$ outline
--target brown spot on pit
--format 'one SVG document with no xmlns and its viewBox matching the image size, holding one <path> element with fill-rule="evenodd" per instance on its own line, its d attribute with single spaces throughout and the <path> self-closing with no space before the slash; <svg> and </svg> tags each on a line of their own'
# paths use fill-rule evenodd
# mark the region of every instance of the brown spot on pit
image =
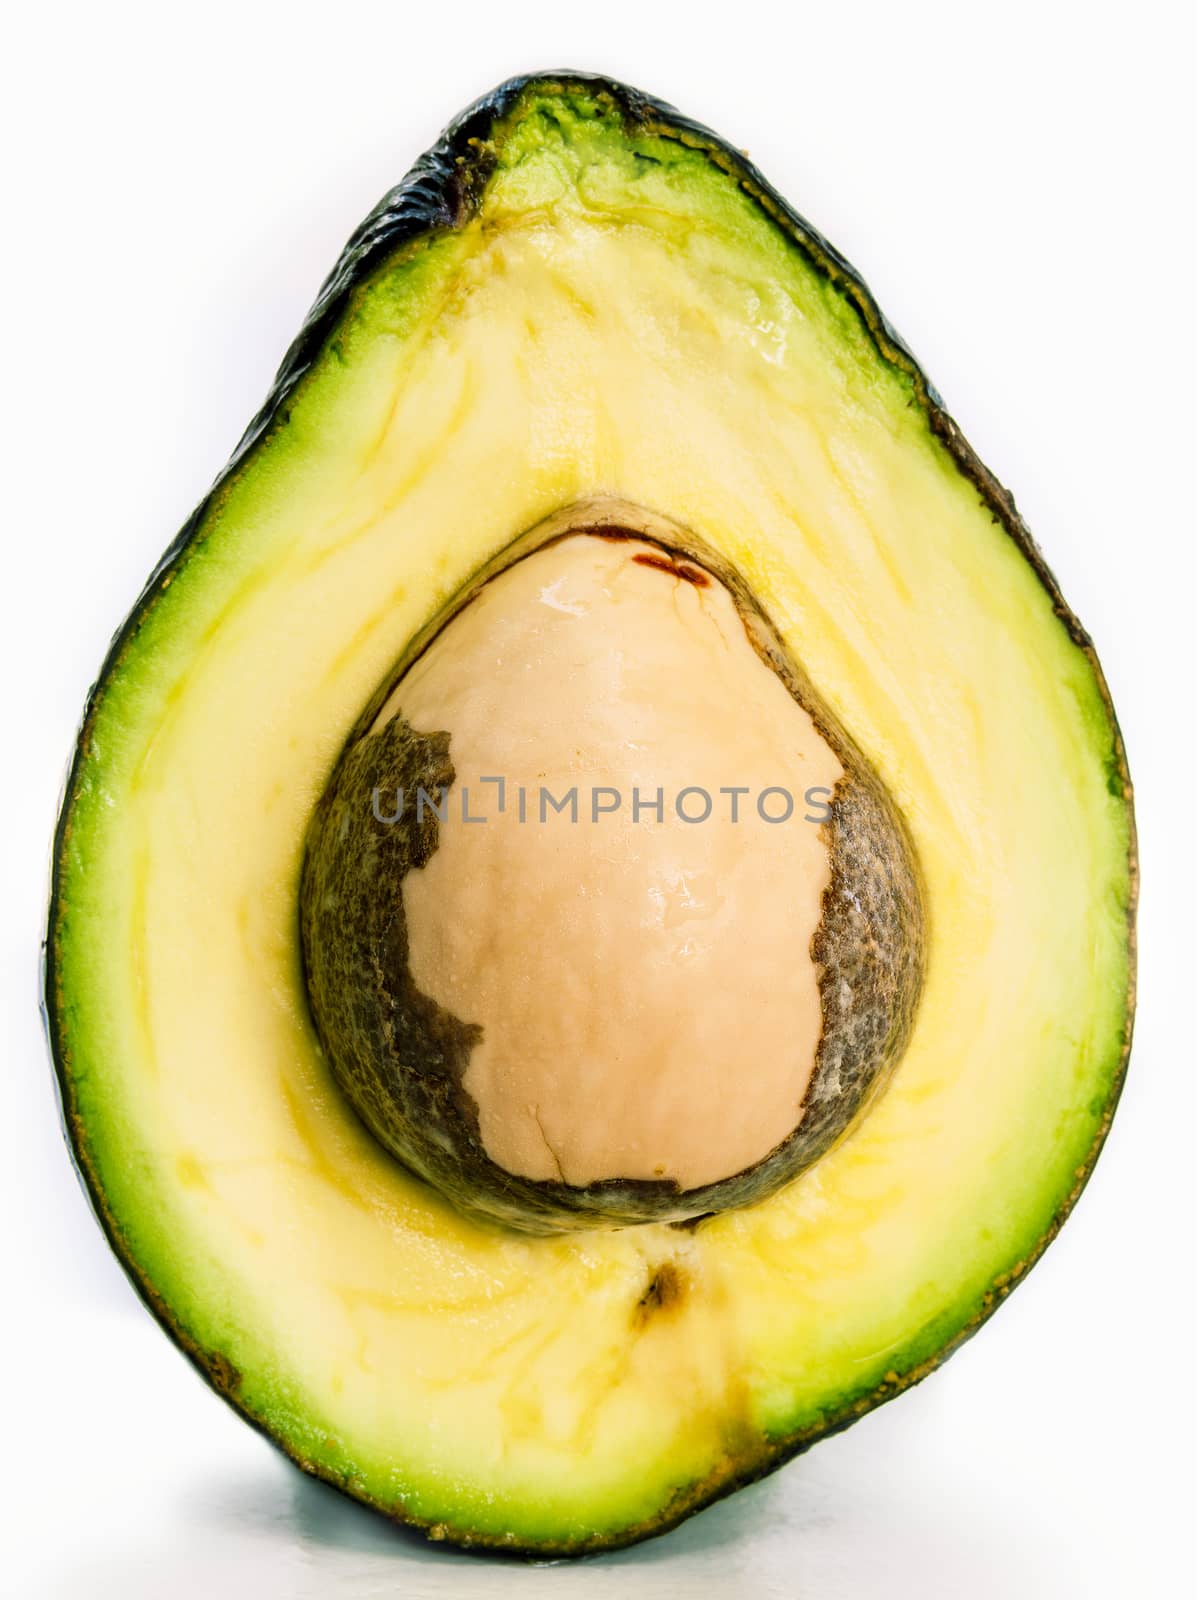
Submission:
<svg viewBox="0 0 1197 1600">
<path fill-rule="evenodd" d="M 634 1320 L 637 1326 L 643 1326 L 662 1312 L 669 1312 L 679 1306 L 685 1297 L 686 1279 L 682 1272 L 674 1263 L 666 1262 L 661 1264 L 654 1270 L 647 1287 L 637 1304 Z"/>
<path fill-rule="evenodd" d="M 635 563 L 663 572 L 690 583 L 697 588 L 709 587 L 710 579 L 702 570 L 674 558 L 663 552 L 660 554 L 644 552 L 635 554 L 632 559 Z"/>
</svg>

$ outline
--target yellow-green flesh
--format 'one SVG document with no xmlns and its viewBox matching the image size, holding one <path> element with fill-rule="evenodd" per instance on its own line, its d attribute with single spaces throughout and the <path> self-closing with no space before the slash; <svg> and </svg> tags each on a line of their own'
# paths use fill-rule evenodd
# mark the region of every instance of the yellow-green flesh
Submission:
<svg viewBox="0 0 1197 1600">
<path fill-rule="evenodd" d="M 551 1549 L 653 1522 L 697 1480 L 723 1481 L 934 1354 L 974 1318 L 994 1280 L 1020 1267 L 1072 1190 L 1106 1112 L 1121 1057 L 1127 991 L 1128 814 L 1112 768 L 1115 736 L 1089 659 L 1071 640 L 1034 572 L 930 431 L 909 379 L 881 358 L 858 318 L 753 201 L 703 154 L 667 137 L 628 136 L 585 101 L 528 97 L 508 126 L 479 217 L 394 259 L 366 286 L 282 422 L 227 487 L 106 679 L 71 804 L 56 927 L 68 1108 L 120 1245 L 187 1338 L 237 1368 L 239 1401 L 294 1452 L 364 1495 L 434 1525 Z M 563 503 L 614 493 L 689 526 L 737 566 L 821 694 L 872 761 L 909 822 L 925 878 L 931 937 L 927 982 L 912 1041 L 892 1085 L 848 1141 L 767 1203 L 684 1232 L 661 1225 L 536 1240 L 470 1224 L 381 1153 L 331 1083 L 305 1011 L 295 903 L 305 825 L 350 727 L 409 639 L 482 563 Z M 682 1298 L 649 1314 L 636 1310 L 655 1269 L 679 1264 Z"/>
</svg>

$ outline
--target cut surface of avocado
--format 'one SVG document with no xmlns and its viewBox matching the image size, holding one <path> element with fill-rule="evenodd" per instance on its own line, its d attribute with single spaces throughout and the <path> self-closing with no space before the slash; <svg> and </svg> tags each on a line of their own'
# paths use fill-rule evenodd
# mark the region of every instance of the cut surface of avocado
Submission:
<svg viewBox="0 0 1197 1600">
<path fill-rule="evenodd" d="M 1097 660 L 1003 491 L 975 458 L 852 270 L 727 146 L 667 108 L 613 83 L 563 75 L 514 81 L 471 110 L 355 236 L 238 454 L 151 579 L 91 695 L 59 822 L 48 942 L 47 1015 L 72 1147 L 108 1235 L 156 1315 L 226 1396 L 304 1467 L 438 1538 L 549 1555 L 612 1547 L 658 1532 L 914 1382 L 982 1322 L 1049 1241 L 1086 1179 L 1112 1114 L 1130 1040 L 1135 843 L 1124 755 Z M 299 911 L 305 840 L 345 749 L 401 663 L 456 625 L 444 616 L 529 533 L 566 509 L 608 500 L 691 531 L 714 565 L 736 574 L 903 821 L 921 887 L 920 991 L 893 1076 L 821 1159 L 763 1198 L 681 1229 L 664 1220 L 535 1236 L 475 1218 L 400 1163 L 353 1110 L 321 1048 L 306 994 Z"/>
</svg>

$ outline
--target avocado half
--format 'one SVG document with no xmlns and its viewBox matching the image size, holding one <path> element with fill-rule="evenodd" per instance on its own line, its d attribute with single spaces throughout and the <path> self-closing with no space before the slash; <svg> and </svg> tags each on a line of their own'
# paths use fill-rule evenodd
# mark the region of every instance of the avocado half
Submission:
<svg viewBox="0 0 1197 1600">
<path fill-rule="evenodd" d="M 977 459 L 856 273 L 731 147 L 663 104 L 607 80 L 568 71 L 512 80 L 468 110 L 354 234 L 232 460 L 151 576 L 89 698 L 55 838 L 45 1009 L 70 1146 L 103 1228 L 148 1306 L 219 1392 L 302 1467 L 435 1539 L 547 1556 L 614 1548 L 662 1531 L 918 1381 L 984 1321 L 1052 1239 L 1090 1173 L 1113 1113 L 1131 1040 L 1136 873 L 1130 779 L 1098 659 L 1003 489 Z M 743 582 L 901 818 L 921 884 L 920 989 L 890 1081 L 828 1150 L 763 1198 L 706 1216 L 533 1235 L 477 1219 L 407 1169 L 360 1120 L 331 1072 L 310 1012 L 298 916 L 306 840 L 347 743 L 399 664 L 530 528 L 607 496 L 687 529 Z"/>
</svg>

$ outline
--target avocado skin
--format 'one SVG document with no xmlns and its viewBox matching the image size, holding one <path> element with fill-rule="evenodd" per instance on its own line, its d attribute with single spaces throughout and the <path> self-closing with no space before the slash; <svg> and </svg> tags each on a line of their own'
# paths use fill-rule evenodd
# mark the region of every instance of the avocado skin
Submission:
<svg viewBox="0 0 1197 1600">
<path fill-rule="evenodd" d="M 455 778 L 448 733 L 419 734 L 399 715 L 372 733 L 380 708 L 438 626 L 424 628 L 361 714 L 309 825 L 299 891 L 302 949 L 311 1016 L 333 1074 L 361 1118 L 386 1150 L 474 1218 L 537 1234 L 661 1221 L 682 1224 L 763 1200 L 817 1161 L 846 1134 L 893 1073 L 909 1037 L 924 979 L 926 910 L 913 840 L 879 778 L 787 653 L 741 576 L 690 531 L 670 525 L 671 541 L 659 540 L 663 560 L 689 559 L 714 572 L 733 597 L 753 648 L 811 717 L 845 768 L 823 826 L 831 872 L 810 954 L 818 964 L 823 1026 L 799 1124 L 753 1167 L 690 1191 L 669 1180 L 615 1178 L 578 1186 L 510 1174 L 489 1158 L 481 1136 L 477 1107 L 462 1081 L 482 1028 L 456 1017 L 418 990 L 411 976 L 401 882 L 408 871 L 424 866 L 437 847 L 439 828 L 433 811 L 419 813 L 410 797 L 450 789 Z M 506 564 L 500 554 L 481 579 L 448 603 L 451 618 Z M 376 793 L 409 797 L 397 820 L 384 819 L 374 810 Z M 608 538 L 647 537 L 606 525 L 591 531 Z M 532 529 L 512 549 L 543 548 Z"/>
<path fill-rule="evenodd" d="M 78 1176 L 99 1223 L 139 1297 L 201 1374 L 241 1415 L 298 1466 L 433 1540 L 520 1557 L 573 1556 L 620 1548 L 668 1531 L 701 1508 L 758 1479 L 926 1377 L 977 1331 L 1048 1247 L 1072 1210 L 1097 1161 L 1120 1097 L 1131 1047 L 1134 1015 L 1138 860 L 1130 778 L 1123 741 L 1102 668 L 1089 636 L 1070 609 L 1010 494 L 975 454 L 909 349 L 882 313 L 860 274 L 726 140 L 663 102 L 605 76 L 565 69 L 512 77 L 466 109 L 352 235 L 282 363 L 268 397 L 209 491 L 160 559 L 112 643 L 86 702 L 52 843 L 51 894 L 43 958 L 42 1010 L 64 1132 Z M 108 1207 L 89 1151 L 87 1131 L 74 1103 L 64 1033 L 59 947 L 65 910 L 61 891 L 77 796 L 100 696 L 138 629 L 243 463 L 263 439 L 287 419 L 290 400 L 358 289 L 389 255 L 426 233 L 459 227 L 469 218 L 493 165 L 486 144 L 492 130 L 530 88 L 546 92 L 581 89 L 609 101 L 627 121 L 701 150 L 745 190 L 853 307 L 882 356 L 909 375 L 928 425 L 1034 572 L 1071 639 L 1087 656 L 1100 691 L 1116 749 L 1108 775 L 1110 791 L 1126 800 L 1130 835 L 1127 921 L 1130 973 L 1121 1056 L 1104 1113 L 1087 1158 L 1077 1167 L 1075 1184 L 1034 1247 L 978 1297 L 972 1317 L 927 1360 L 847 1399 L 813 1427 L 769 1441 L 750 1457 L 731 1458 L 714 1473 L 683 1486 L 655 1517 L 609 1535 L 586 1534 L 550 1547 L 504 1539 L 414 1518 L 403 1505 L 382 1503 L 286 1444 L 239 1395 L 240 1375 L 222 1352 L 200 1348 L 142 1272 Z"/>
</svg>

